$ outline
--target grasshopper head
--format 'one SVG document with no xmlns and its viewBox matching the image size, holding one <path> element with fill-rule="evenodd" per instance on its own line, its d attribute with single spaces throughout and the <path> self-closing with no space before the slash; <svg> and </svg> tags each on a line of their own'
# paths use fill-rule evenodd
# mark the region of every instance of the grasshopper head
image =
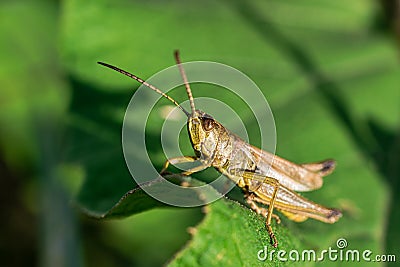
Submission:
<svg viewBox="0 0 400 267">
<path fill-rule="evenodd" d="M 212 156 L 213 153 L 216 148 L 216 146 L 218 139 L 218 133 L 220 125 L 213 117 L 199 110 L 195 110 L 195 111 L 188 119 L 187 125 L 190 138 L 193 148 L 198 156 L 208 157 Z"/>
</svg>

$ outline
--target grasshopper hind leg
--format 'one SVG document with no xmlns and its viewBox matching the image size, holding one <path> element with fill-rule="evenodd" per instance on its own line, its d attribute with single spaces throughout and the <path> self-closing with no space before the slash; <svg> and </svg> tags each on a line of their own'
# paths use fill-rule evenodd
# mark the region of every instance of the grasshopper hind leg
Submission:
<svg viewBox="0 0 400 267">
<path fill-rule="evenodd" d="M 267 218 L 268 213 L 268 209 L 258 206 L 257 203 L 255 195 L 252 193 L 247 193 L 245 196 L 246 203 L 250 206 L 250 208 L 256 212 L 258 214 L 266 218 Z M 281 219 L 280 218 L 277 214 L 273 213 L 272 214 L 272 219 L 273 217 L 276 221 L 278 225 L 279 224 L 281 223 Z"/>
<path fill-rule="evenodd" d="M 279 216 L 273 213 L 273 204 L 269 205 L 268 209 L 261 207 L 256 203 L 255 199 L 255 195 L 252 193 L 246 193 L 245 198 L 247 203 L 250 207 L 252 209 L 257 213 L 261 215 L 266 218 L 266 226 L 267 230 L 272 242 L 273 246 L 276 247 L 278 246 L 278 242 L 276 237 L 272 229 L 271 222 L 272 218 L 274 218 L 279 225 L 281 221 L 279 217 Z"/>
<path fill-rule="evenodd" d="M 273 213 L 274 206 L 280 184 L 276 179 L 262 175 L 262 174 L 255 173 L 252 171 L 246 170 L 242 172 L 243 184 L 239 183 L 240 187 L 248 189 L 244 191 L 251 192 L 257 192 L 263 184 L 268 184 L 273 186 L 273 192 L 270 200 L 268 204 L 268 209 L 263 208 L 259 207 L 256 203 L 258 198 L 254 193 L 250 193 L 249 197 L 246 197 L 246 200 L 250 207 L 258 213 L 263 215 L 266 219 L 266 227 L 274 247 L 278 247 L 278 242 L 276 237 L 273 231 L 271 226 L 271 222 L 272 218 L 278 218 L 277 220 L 278 224 L 280 221 L 279 217 Z"/>
</svg>

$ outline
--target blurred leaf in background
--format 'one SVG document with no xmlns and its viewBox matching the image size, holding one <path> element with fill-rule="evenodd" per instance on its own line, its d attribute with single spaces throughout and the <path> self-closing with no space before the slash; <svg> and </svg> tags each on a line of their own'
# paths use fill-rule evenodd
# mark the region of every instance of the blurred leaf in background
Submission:
<svg viewBox="0 0 400 267">
<path fill-rule="evenodd" d="M 5 266 L 25 266 L 34 263 L 44 266 L 158 266 L 167 262 L 174 266 L 245 265 L 284 265 L 279 262 L 259 262 L 256 253 L 270 243 L 263 229 L 263 220 L 244 207 L 227 199 L 211 204 L 204 213 L 199 209 L 153 209 L 161 205 L 139 191 L 127 199 L 125 216 L 149 210 L 120 221 L 95 221 L 77 213 L 72 206 L 79 206 L 96 215 L 107 213 L 124 194 L 136 187 L 124 162 L 121 144 L 121 131 L 124 112 L 138 83 L 97 66 L 96 61 L 110 62 L 145 78 L 173 64 L 172 52 L 179 47 L 184 61 L 207 60 L 219 62 L 235 67 L 250 76 L 263 91 L 274 113 L 277 129 L 277 154 L 298 163 L 334 158 L 338 161 L 337 171 L 325 180 L 324 188 L 304 195 L 316 202 L 344 209 L 344 216 L 337 224 L 329 225 L 310 220 L 297 224 L 284 219 L 281 225 L 275 227 L 283 249 L 301 248 L 321 250 L 334 247 L 338 237 L 346 238 L 351 249 L 395 254 L 399 260 L 400 223 L 399 160 L 400 150 L 400 73 L 398 46 L 395 41 L 398 18 L 387 6 L 397 8 L 395 1 L 230 1 L 83 1 L 77 0 L 49 1 L 3 1 L 0 8 L 1 58 L 0 132 L 1 208 L 2 213 L 1 252 Z M 194 96 L 214 97 L 228 103 L 232 97 L 211 87 L 194 87 Z M 148 135 L 152 140 L 159 140 L 162 119 L 151 117 Z M 165 159 L 162 150 L 156 142 L 148 148 L 158 170 Z M 179 103 L 187 99 L 182 90 L 173 90 L 172 95 Z M 243 109 L 242 115 L 249 130 L 255 124 Z M 326 261 L 322 263 L 296 263 L 305 266 L 315 265 L 334 266 L 338 263 Z M 184 151 L 191 156 L 190 144 L 186 138 Z M 208 171 L 195 177 L 203 178 L 212 172 Z M 155 109 L 161 109 L 166 102 L 161 102 Z M 340 262 L 352 266 L 357 263 Z"/>
</svg>

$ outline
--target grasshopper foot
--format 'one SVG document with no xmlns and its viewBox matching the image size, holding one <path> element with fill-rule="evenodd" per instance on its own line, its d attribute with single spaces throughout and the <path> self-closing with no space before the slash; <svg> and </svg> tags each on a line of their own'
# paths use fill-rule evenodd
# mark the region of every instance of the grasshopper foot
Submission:
<svg viewBox="0 0 400 267">
<path fill-rule="evenodd" d="M 273 213 L 272 215 L 272 219 L 273 217 L 276 221 L 278 225 L 279 224 L 281 223 L 281 220 L 279 216 Z"/>
<path fill-rule="evenodd" d="M 278 246 L 278 242 L 274 233 L 273 232 L 271 225 L 267 222 L 266 223 L 266 227 L 271 240 L 271 242 L 273 246 L 273 247 L 277 248 Z"/>
<path fill-rule="evenodd" d="M 253 210 L 258 214 L 259 214 L 266 218 L 266 228 L 271 240 L 272 245 L 276 248 L 278 246 L 278 242 L 271 225 L 268 221 L 268 213 L 269 213 L 268 209 L 261 207 L 257 205 L 254 199 L 254 194 L 249 194 L 245 195 L 245 198 L 247 203 L 250 207 Z M 272 213 L 271 215 L 276 221 L 279 225 L 281 221 L 278 215 Z"/>
</svg>

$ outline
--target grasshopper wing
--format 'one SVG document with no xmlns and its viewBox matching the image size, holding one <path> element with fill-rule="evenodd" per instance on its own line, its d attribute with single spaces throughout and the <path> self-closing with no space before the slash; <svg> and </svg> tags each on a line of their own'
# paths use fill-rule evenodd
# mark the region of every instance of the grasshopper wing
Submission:
<svg viewBox="0 0 400 267">
<path fill-rule="evenodd" d="M 253 146 L 251 146 L 250 152 L 255 160 L 259 162 L 257 164 L 256 172 L 276 179 L 283 185 L 292 190 L 303 192 L 317 189 L 321 187 L 323 183 L 323 177 L 331 173 L 335 167 L 335 161 L 331 159 L 319 162 L 306 164 L 296 164 Z"/>
</svg>

